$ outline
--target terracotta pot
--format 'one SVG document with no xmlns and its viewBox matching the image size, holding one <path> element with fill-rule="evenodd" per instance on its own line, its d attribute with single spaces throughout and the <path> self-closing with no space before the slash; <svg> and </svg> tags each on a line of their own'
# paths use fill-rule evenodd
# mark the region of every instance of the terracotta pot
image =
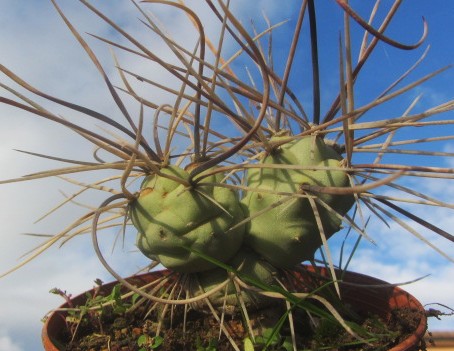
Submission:
<svg viewBox="0 0 454 351">
<path fill-rule="evenodd" d="M 341 276 L 341 272 L 337 271 L 338 277 L 343 283 L 340 283 L 342 300 L 355 308 L 355 310 L 364 311 L 380 316 L 383 320 L 387 320 L 391 317 L 392 311 L 397 308 L 407 308 L 418 311 L 420 316 L 419 324 L 414 332 L 409 337 L 387 351 L 414 351 L 419 350 L 419 346 L 424 337 L 427 327 L 427 319 L 424 308 L 420 302 L 413 296 L 399 287 L 393 286 L 386 282 L 366 275 L 353 272 L 346 272 Z M 301 266 L 301 270 L 297 273 L 301 274 L 300 280 L 304 281 L 312 278 L 314 270 L 313 266 Z M 317 273 L 329 280 L 331 279 L 327 269 L 323 268 L 318 268 Z"/>
<path fill-rule="evenodd" d="M 342 279 L 341 288 L 341 293 L 343 301 L 360 310 L 375 314 L 386 320 L 391 316 L 391 311 L 396 308 L 407 308 L 420 311 L 420 320 L 418 326 L 413 334 L 389 351 L 416 351 L 423 338 L 427 327 L 427 321 L 424 308 L 416 298 L 400 288 L 391 286 L 385 282 L 369 276 L 351 272 L 346 272 L 337 279 Z M 66 314 L 61 311 L 55 311 L 49 317 L 42 328 L 42 338 L 44 349 L 48 351 L 60 351 L 62 347 L 59 341 L 65 327 L 64 321 Z M 297 284 L 302 281 L 315 281 L 319 282 L 325 278 L 329 281 L 329 274 L 325 268 L 317 268 L 316 275 L 312 266 L 301 266 L 299 270 L 288 276 Z M 127 280 L 139 287 L 170 273 L 168 271 L 156 271 L 128 278 Z M 84 304 L 86 297 L 84 293 L 72 299 L 73 305 L 80 305 Z M 102 286 L 102 291 L 107 295 L 118 282 L 112 282 Z M 64 303 L 60 308 L 68 308 L 68 304 Z"/>
<path fill-rule="evenodd" d="M 68 314 L 63 311 L 55 311 L 49 316 L 44 325 L 42 331 L 42 341 L 45 351 L 61 351 L 64 347 L 59 340 L 61 340 L 65 330 L 65 318 Z M 126 278 L 127 281 L 139 287 L 156 280 L 170 273 L 169 271 L 166 270 L 162 271 L 156 271 Z M 114 281 L 103 285 L 98 293 L 106 296 L 110 294 L 112 290 L 118 283 L 118 281 Z M 83 305 L 86 301 L 86 294 L 85 292 L 71 299 L 72 305 L 74 306 Z M 67 308 L 70 306 L 66 303 L 60 306 L 60 308 Z M 94 288 L 88 292 L 92 295 Z"/>
</svg>

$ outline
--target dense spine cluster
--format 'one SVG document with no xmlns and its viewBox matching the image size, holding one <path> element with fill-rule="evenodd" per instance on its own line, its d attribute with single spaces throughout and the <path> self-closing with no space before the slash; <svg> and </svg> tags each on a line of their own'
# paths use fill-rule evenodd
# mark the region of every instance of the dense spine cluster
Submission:
<svg viewBox="0 0 454 351">
<path fill-rule="evenodd" d="M 329 237 L 340 229 L 342 218 L 355 202 L 352 195 L 308 194 L 302 190 L 302 185 L 312 185 L 322 187 L 350 187 L 348 175 L 342 167 L 342 157 L 330 146 L 317 136 L 307 136 L 286 142 L 284 137 L 273 137 L 270 141 L 277 145 L 272 152 L 265 154 L 253 168 L 249 168 L 245 178 L 247 190 L 241 200 L 235 191 L 222 185 L 224 174 L 209 175 L 195 185 L 188 184 L 189 172 L 175 166 L 162 167 L 160 175 L 154 174 L 147 177 L 142 185 L 139 197 L 130 206 L 130 216 L 138 232 L 137 245 L 145 255 L 176 271 L 188 273 L 201 272 L 215 268 L 214 264 L 201 257 L 199 252 L 222 262 L 229 262 L 243 247 L 247 247 L 278 268 L 290 268 L 303 261 L 311 258 L 322 243 L 321 236 Z M 312 196 L 314 200 L 310 201 L 307 196 Z"/>
</svg>

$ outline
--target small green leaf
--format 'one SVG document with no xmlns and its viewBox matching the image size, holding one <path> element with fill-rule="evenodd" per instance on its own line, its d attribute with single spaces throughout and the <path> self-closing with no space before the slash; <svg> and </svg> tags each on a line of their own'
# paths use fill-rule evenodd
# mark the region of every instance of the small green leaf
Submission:
<svg viewBox="0 0 454 351">
<path fill-rule="evenodd" d="M 164 339 L 164 338 L 158 335 L 153 338 L 153 342 L 151 346 L 152 349 L 156 349 L 157 348 L 163 343 Z"/>
<path fill-rule="evenodd" d="M 132 305 L 133 305 L 135 304 L 137 300 L 140 296 L 138 293 L 134 293 L 136 294 L 133 294 L 132 299 Z"/>
<path fill-rule="evenodd" d="M 245 338 L 244 341 L 244 351 L 254 351 L 254 346 L 250 338 Z"/>
<path fill-rule="evenodd" d="M 148 336 L 146 335 L 142 335 L 138 338 L 137 342 L 138 346 L 142 346 L 146 344 L 148 340 Z"/>
</svg>

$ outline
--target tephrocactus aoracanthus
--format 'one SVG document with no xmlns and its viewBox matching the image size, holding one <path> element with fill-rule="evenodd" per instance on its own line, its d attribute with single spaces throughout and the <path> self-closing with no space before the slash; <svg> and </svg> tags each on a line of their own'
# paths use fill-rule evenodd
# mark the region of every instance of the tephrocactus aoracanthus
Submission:
<svg viewBox="0 0 454 351">
<path fill-rule="evenodd" d="M 277 267 L 290 268 L 305 260 L 313 258 L 314 253 L 320 246 L 322 242 L 320 230 L 316 220 L 313 207 L 307 197 L 312 195 L 301 191 L 301 185 L 312 185 L 324 187 L 347 187 L 351 185 L 346 173 L 342 168 L 342 157 L 330 146 L 326 144 L 321 138 L 314 136 L 307 136 L 283 144 L 264 157 L 260 163 L 262 167 L 250 169 L 247 176 L 247 185 L 251 190 L 242 201 L 247 207 L 252 218 L 246 239 L 247 244 Z M 341 217 L 345 215 L 354 203 L 354 197 L 350 195 L 335 195 L 316 193 L 317 202 L 321 201 L 333 210 L 329 210 L 317 203 L 317 211 L 322 223 L 324 236 L 329 237 L 340 229 Z M 271 138 L 271 142 L 277 142 L 285 137 Z"/>
<path fill-rule="evenodd" d="M 139 197 L 130 206 L 130 215 L 134 225 L 138 230 L 137 244 L 139 248 L 146 256 L 158 261 L 168 268 L 181 272 L 197 272 L 215 268 L 213 264 L 191 251 L 192 249 L 224 262 L 233 257 L 242 245 L 245 231 L 245 225 L 239 225 L 232 229 L 234 225 L 244 219 L 244 214 L 237 194 L 232 190 L 224 187 L 211 185 L 221 183 L 224 175 L 218 174 L 206 177 L 195 186 L 187 184 L 190 173 L 174 165 L 161 169 L 162 176 L 154 174 L 146 177 L 142 185 Z"/>
</svg>

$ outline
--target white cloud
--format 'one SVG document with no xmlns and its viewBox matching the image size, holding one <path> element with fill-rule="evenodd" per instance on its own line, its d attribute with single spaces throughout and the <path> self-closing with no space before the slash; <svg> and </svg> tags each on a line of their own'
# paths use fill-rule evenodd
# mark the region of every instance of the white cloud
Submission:
<svg viewBox="0 0 454 351">
<path fill-rule="evenodd" d="M 369 275 L 393 284 L 401 284 L 412 281 L 419 278 L 425 277 L 424 279 L 408 284 L 402 285 L 401 288 L 407 291 L 418 299 L 423 305 L 430 304 L 442 304 L 454 309 L 454 286 L 452 282 L 454 278 L 454 265 L 442 260 L 431 262 L 426 261 L 423 250 L 417 256 L 413 262 L 409 263 L 405 261 L 397 261 L 399 257 L 391 257 L 390 262 L 384 259 L 382 254 L 372 249 L 360 250 L 353 260 L 350 268 L 355 271 Z M 434 318 L 429 318 L 429 330 L 452 330 L 454 327 L 454 316 L 445 316 L 440 321 Z M 431 305 L 426 308 L 434 308 L 442 311 L 446 313 L 452 312 L 440 305 Z M 413 247 L 403 244 L 401 246 L 401 251 L 412 251 Z"/>
<path fill-rule="evenodd" d="M 2 29 L 0 40 L 2 51 L 1 63 L 42 91 L 102 112 L 110 117 L 121 118 L 101 77 L 56 13 L 49 2 L 36 6 L 35 1 L 25 0 L 20 2 L 7 0 L 0 14 Z M 40 350 L 41 319 L 45 313 L 63 303 L 62 299 L 47 292 L 52 288 L 59 287 L 75 295 L 91 288 L 93 279 L 100 278 L 107 282 L 112 279 L 95 257 L 89 238 L 76 240 L 60 249 L 53 248 L 16 272 L 0 280 L 0 315 L 9 317 L 0 319 L 0 351 L 19 351 L 23 348 L 32 351 Z M 63 208 L 44 221 L 37 224 L 32 223 L 40 216 L 62 200 L 59 190 L 70 194 L 75 187 L 53 179 L 0 186 L 0 274 L 19 262 L 17 258 L 38 244 L 41 240 L 24 236 L 19 233 L 56 233 L 68 224 L 69 219 L 76 218 L 82 210 L 75 207 Z M 63 165 L 15 152 L 14 148 L 63 157 L 86 160 L 91 156 L 92 147 L 83 142 L 77 135 L 43 119 L 0 104 L 0 121 L 5 128 L 0 128 L 0 179 L 5 179 Z M 130 2 L 115 1 L 115 6 L 104 6 L 109 15 L 126 27 L 129 32 L 139 35 L 157 55 L 168 55 L 167 50 L 148 33 L 143 34 L 143 25 L 136 21 L 137 14 Z M 61 2 L 61 6 L 81 33 L 90 32 L 105 36 L 113 35 L 112 30 L 80 4 L 72 2 Z M 171 80 L 166 73 L 149 62 L 130 55 L 120 55 L 121 66 L 168 84 Z M 148 5 L 146 9 L 160 12 L 163 23 L 178 22 L 178 26 L 170 27 L 172 35 L 180 38 L 181 42 L 187 44 L 194 32 L 192 26 L 182 13 L 178 20 L 164 11 L 161 5 Z M 142 256 L 120 253 L 111 258 L 106 254 L 115 268 L 125 275 L 131 274 L 144 265 L 145 261 Z M 108 48 L 92 38 L 85 36 L 86 40 L 94 47 L 108 74 L 112 74 L 114 82 L 119 83 Z M 39 103 L 54 112 L 93 128 L 93 123 L 73 112 L 49 103 L 40 98 L 35 98 Z M 135 85 L 158 103 L 172 102 L 158 90 Z M 206 31 L 214 36 L 218 21 L 208 21 Z M 93 196 L 87 199 L 93 205 L 100 203 L 102 196 Z M 201 3 L 199 14 L 206 17 L 207 10 Z M 16 85 L 2 75 L 0 79 L 2 83 Z M 1 90 L 1 96 L 13 97 L 8 92 Z M 103 6 L 104 1 L 92 1 L 97 5 Z M 130 18 L 135 24 L 127 23 Z"/>
<path fill-rule="evenodd" d="M 18 345 L 20 344 L 15 343 L 10 337 L 0 332 L 0 351 L 20 351 L 25 350 Z"/>
<path fill-rule="evenodd" d="M 424 279 L 400 287 L 414 295 L 423 305 L 431 303 L 440 303 L 454 309 L 454 264 L 443 257 L 426 243 L 417 238 L 392 220 L 388 221 L 389 227 L 374 217 L 370 222 L 368 228 L 368 233 L 376 243 L 375 245 L 363 240 L 356 252 L 348 268 L 353 271 L 376 277 L 390 283 L 397 284 L 413 281 L 424 276 Z M 413 215 L 427 220 L 451 234 L 454 226 L 454 218 L 452 209 L 433 206 L 403 205 Z M 452 203 L 452 187 L 450 183 L 444 182 L 428 179 L 413 179 L 404 184 L 411 187 L 415 188 L 440 200 Z M 405 223 L 415 230 L 454 260 L 454 246 L 452 242 L 411 221 L 410 219 L 400 218 Z M 429 319 L 429 330 L 454 330 L 454 316 L 444 317 L 439 321 L 434 318 Z M 331 239 L 334 248 L 344 238 L 339 234 Z M 398 196 L 395 190 L 385 192 L 387 196 Z M 445 312 L 451 312 L 440 306 L 429 306 Z M 371 213 L 365 211 L 366 216 Z"/>
<path fill-rule="evenodd" d="M 453 263 L 444 258 L 426 243 L 417 238 L 393 221 L 389 221 L 390 228 L 374 218 L 369 225 L 369 233 L 375 241 L 376 245 L 369 243 L 364 240 L 354 255 L 349 269 L 385 280 L 390 283 L 397 284 L 408 282 L 423 277 L 428 276 L 421 280 L 401 287 L 415 296 L 423 305 L 431 303 L 441 303 L 454 309 L 454 267 Z M 411 209 L 411 213 L 417 216 L 424 217 L 449 233 L 454 226 L 454 218 L 450 209 L 436 207 L 422 208 L 417 206 Z M 414 228 L 424 237 L 450 257 L 454 259 L 454 245 L 449 241 L 423 227 L 405 218 L 404 222 Z M 454 317 L 444 317 L 440 322 L 434 318 L 429 320 L 429 328 L 433 330 L 448 329 L 454 329 Z M 432 194 L 442 200 L 448 200 L 449 194 L 439 195 Z M 441 311 L 450 312 L 445 309 L 440 307 Z"/>
</svg>

